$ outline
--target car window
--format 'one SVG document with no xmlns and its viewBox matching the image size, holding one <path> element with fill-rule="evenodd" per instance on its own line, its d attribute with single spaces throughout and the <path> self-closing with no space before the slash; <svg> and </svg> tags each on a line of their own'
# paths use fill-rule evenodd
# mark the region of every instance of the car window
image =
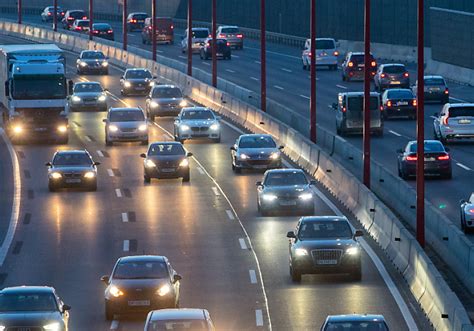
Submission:
<svg viewBox="0 0 474 331">
<path fill-rule="evenodd" d="M 445 152 L 445 150 L 443 146 L 440 142 L 435 141 L 432 141 L 428 142 L 424 142 L 424 152 Z M 412 143 L 409 147 L 409 152 L 414 153 L 418 152 L 417 151 L 417 143 Z"/>
<path fill-rule="evenodd" d="M 148 155 L 185 155 L 185 151 L 182 145 L 176 144 L 169 144 L 164 143 L 160 144 L 155 144 L 151 145 L 148 151 Z"/>
<path fill-rule="evenodd" d="M 113 278 L 116 279 L 153 279 L 168 278 L 169 276 L 168 270 L 165 262 L 159 261 L 135 261 L 131 262 L 120 262 L 117 266 L 114 271 Z"/>
<path fill-rule="evenodd" d="M 205 321 L 201 320 L 195 320 L 187 319 L 185 320 L 163 320 L 151 321 L 148 326 L 147 331 L 159 331 L 178 330 L 182 330 L 205 331 L 209 330 Z"/>
<path fill-rule="evenodd" d="M 449 108 L 449 117 L 470 117 L 474 116 L 474 106 L 466 106 L 464 107 L 455 107 Z"/>
<path fill-rule="evenodd" d="M 351 331 L 355 330 L 360 331 L 387 331 L 389 330 L 385 323 L 381 321 L 355 321 L 351 322 L 328 322 L 325 328 L 325 331 Z"/>
<path fill-rule="evenodd" d="M 362 112 L 364 107 L 363 96 L 351 96 L 347 98 L 347 104 L 348 102 L 347 109 L 351 112 Z M 378 97 L 375 96 L 371 96 L 370 101 L 370 110 L 374 110 L 378 109 L 379 105 L 379 101 Z"/>
<path fill-rule="evenodd" d="M 82 58 L 85 59 L 105 59 L 105 57 L 103 53 L 101 52 L 86 52 L 82 53 Z"/>
<path fill-rule="evenodd" d="M 396 65 L 398 66 L 385 66 L 383 67 L 383 71 L 384 73 L 393 74 L 398 74 L 406 72 L 406 70 L 404 66 L 400 66 Z"/>
<path fill-rule="evenodd" d="M 127 70 L 125 74 L 125 78 L 130 79 L 148 79 L 152 78 L 152 77 L 151 73 L 147 70 Z"/>
<path fill-rule="evenodd" d="M 316 40 L 316 49 L 333 49 L 335 48 L 335 44 L 333 40 Z"/>
<path fill-rule="evenodd" d="M 239 147 L 242 148 L 276 148 L 276 144 L 275 142 L 271 137 L 267 136 L 245 136 L 240 139 L 239 143 Z"/>
<path fill-rule="evenodd" d="M 126 110 L 116 111 L 116 110 L 110 112 L 110 122 L 126 122 L 141 121 L 145 121 L 144 113 L 140 110 Z"/>
<path fill-rule="evenodd" d="M 208 110 L 187 110 L 182 112 L 181 118 L 185 120 L 212 120 L 215 118 L 212 112 Z"/>
<path fill-rule="evenodd" d="M 78 19 L 83 17 L 86 16 L 84 12 L 80 11 L 72 11 L 74 12 L 70 12 L 69 15 L 71 17 Z"/>
<path fill-rule="evenodd" d="M 306 221 L 301 224 L 298 234 L 299 239 L 321 239 L 352 238 L 352 231 L 347 221 Z"/>
<path fill-rule="evenodd" d="M 92 161 L 89 156 L 85 153 L 60 153 L 56 154 L 53 160 L 53 165 L 56 166 L 88 166 L 92 165 Z"/>
<path fill-rule="evenodd" d="M 364 55 L 362 54 L 355 54 L 357 55 L 352 55 L 350 60 L 353 62 L 358 63 L 364 63 Z"/>
<path fill-rule="evenodd" d="M 209 36 L 209 32 L 205 30 L 195 30 L 191 31 L 193 32 L 193 37 L 196 38 L 207 38 Z"/>
<path fill-rule="evenodd" d="M 74 87 L 74 93 L 85 92 L 103 92 L 101 85 L 97 84 L 79 83 L 81 84 L 75 84 Z"/>
<path fill-rule="evenodd" d="M 112 29 L 110 25 L 108 24 L 94 24 L 93 27 L 93 29 L 100 30 L 110 30 Z"/>
<path fill-rule="evenodd" d="M 389 90 L 387 93 L 387 97 L 390 99 L 410 99 L 414 98 L 414 97 L 413 93 L 409 90 Z"/>
<path fill-rule="evenodd" d="M 140 20 L 144 20 L 149 16 L 145 14 L 136 14 L 132 16 L 135 19 Z"/>
<path fill-rule="evenodd" d="M 58 309 L 57 303 L 53 294 L 49 293 L 27 293 L 9 294 L 0 294 L 0 312 L 37 312 L 42 311 L 47 312 L 57 311 Z"/>
<path fill-rule="evenodd" d="M 155 98 L 182 98 L 182 93 L 180 89 L 178 88 L 155 88 L 152 93 L 152 97 Z"/>
<path fill-rule="evenodd" d="M 82 27 L 87 26 L 89 25 L 89 21 L 83 20 L 77 21 L 77 26 L 81 26 Z"/>
<path fill-rule="evenodd" d="M 221 31 L 223 33 L 228 33 L 232 34 L 239 33 L 239 29 L 237 28 L 222 28 Z"/>
<path fill-rule="evenodd" d="M 445 83 L 443 79 L 439 78 L 428 78 L 424 80 L 425 85 L 445 85 Z"/>
<path fill-rule="evenodd" d="M 265 179 L 264 184 L 268 186 L 285 186 L 300 185 L 304 185 L 308 184 L 306 177 L 303 173 L 294 171 L 296 172 L 274 172 L 268 173 Z"/>
</svg>

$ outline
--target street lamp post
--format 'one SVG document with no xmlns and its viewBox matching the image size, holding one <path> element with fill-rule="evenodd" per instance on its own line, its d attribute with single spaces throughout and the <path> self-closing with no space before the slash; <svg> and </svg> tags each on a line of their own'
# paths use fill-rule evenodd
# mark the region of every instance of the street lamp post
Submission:
<svg viewBox="0 0 474 331">
<path fill-rule="evenodd" d="M 212 86 L 217 87 L 217 60 L 216 56 L 217 50 L 217 43 L 216 32 L 217 28 L 216 15 L 217 17 L 216 8 L 216 0 L 212 0 L 212 34 L 211 32 L 212 38 Z"/>
<path fill-rule="evenodd" d="M 122 19 L 123 45 L 123 50 L 127 50 L 128 37 L 127 30 L 127 0 L 123 0 L 123 8 Z"/>
<path fill-rule="evenodd" d="M 371 0 L 365 0 L 365 12 L 364 17 L 365 21 L 364 42 L 364 105 L 363 141 L 363 182 L 366 187 L 370 189 L 370 159 L 371 155 L 370 144 L 371 122 L 370 105 L 371 72 L 368 68 L 371 68 L 370 45 L 370 15 Z"/>
<path fill-rule="evenodd" d="M 89 40 L 92 40 L 93 38 L 92 28 L 93 22 L 93 0 L 89 0 Z"/>
<path fill-rule="evenodd" d="M 152 57 L 153 61 L 156 61 L 157 56 L 157 52 L 156 33 L 156 0 L 152 0 Z"/>
<path fill-rule="evenodd" d="M 266 113 L 266 103 L 267 105 L 266 98 L 266 11 L 266 5 L 265 0 L 261 0 L 260 3 L 261 7 L 260 24 L 260 36 L 261 50 L 260 54 L 261 60 L 260 58 L 261 68 L 261 110 Z"/>
<path fill-rule="evenodd" d="M 310 54 L 310 112 L 310 140 L 315 144 L 317 139 L 316 126 L 316 0 L 311 0 L 311 4 L 310 9 L 311 13 L 310 28 L 311 29 L 310 34 L 311 41 Z"/>
<path fill-rule="evenodd" d="M 192 0 L 188 0 L 188 12 L 187 23 L 188 27 L 187 44 L 187 50 L 188 54 L 187 59 L 187 74 L 192 77 L 192 54 L 193 56 L 192 49 L 192 42 L 193 38 L 192 27 Z"/>
<path fill-rule="evenodd" d="M 53 31 L 57 32 L 57 11 L 58 7 L 57 0 L 54 0 L 53 3 Z"/>
</svg>

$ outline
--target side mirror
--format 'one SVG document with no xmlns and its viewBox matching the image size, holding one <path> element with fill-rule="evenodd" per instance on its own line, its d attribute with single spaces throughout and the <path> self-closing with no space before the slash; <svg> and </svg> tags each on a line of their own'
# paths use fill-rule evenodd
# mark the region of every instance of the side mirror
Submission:
<svg viewBox="0 0 474 331">
<path fill-rule="evenodd" d="M 45 162 L 45 166 L 47 166 L 51 167 L 52 165 L 52 163 L 51 162 L 47 162 L 46 164 Z"/>
<path fill-rule="evenodd" d="M 64 304 L 62 307 L 63 312 L 66 311 L 67 311 L 71 310 L 71 306 Z"/>
<path fill-rule="evenodd" d="M 109 121 L 107 119 L 103 119 L 102 121 L 103 123 L 107 123 Z"/>
<path fill-rule="evenodd" d="M 141 153 L 140 156 L 140 157 L 145 158 L 146 158 L 146 154 L 145 153 Z"/>
<path fill-rule="evenodd" d="M 263 186 L 261 181 L 257 181 L 256 184 L 257 187 Z"/>
<path fill-rule="evenodd" d="M 445 147 L 445 151 L 448 152 L 450 151 L 450 148 L 449 147 Z"/>
<path fill-rule="evenodd" d="M 105 283 L 108 284 L 110 280 L 110 277 L 106 275 L 105 275 L 101 277 L 100 280 Z"/>
<path fill-rule="evenodd" d="M 466 200 L 462 199 L 460 200 L 460 204 L 465 204 L 466 202 Z"/>
<path fill-rule="evenodd" d="M 182 276 L 178 274 L 175 274 L 173 277 L 173 283 L 175 283 L 181 280 L 182 280 Z"/>
<path fill-rule="evenodd" d="M 71 80 L 69 80 L 68 83 L 68 94 L 70 95 L 74 94 L 73 93 L 74 82 Z"/>
<path fill-rule="evenodd" d="M 286 147 L 283 145 L 281 145 L 277 148 L 280 150 L 284 149 Z"/>
<path fill-rule="evenodd" d="M 186 156 L 188 157 L 192 157 L 193 155 L 193 153 L 189 152 L 187 152 Z"/>
<path fill-rule="evenodd" d="M 402 154 L 403 153 L 403 149 L 397 149 L 397 153 Z"/>
<path fill-rule="evenodd" d="M 153 76 L 153 79 L 157 79 L 157 76 Z"/>
<path fill-rule="evenodd" d="M 314 185 L 313 186 L 317 184 L 316 180 L 310 180 L 310 185 Z"/>
<path fill-rule="evenodd" d="M 295 235 L 294 231 L 291 231 L 287 232 L 287 238 L 291 238 L 296 239 L 296 235 Z"/>
<path fill-rule="evenodd" d="M 102 163 L 98 162 L 94 162 L 93 164 L 96 166 L 100 165 Z"/>
<path fill-rule="evenodd" d="M 9 88 L 9 83 L 7 80 L 5 83 L 5 96 L 8 97 L 9 97 L 10 93 Z"/>
<path fill-rule="evenodd" d="M 354 237 L 362 237 L 364 235 L 362 230 L 356 230 L 354 234 Z"/>
<path fill-rule="evenodd" d="M 231 146 L 230 149 L 232 151 L 236 151 L 236 150 L 235 146 Z"/>
<path fill-rule="evenodd" d="M 336 110 L 337 110 L 338 106 L 337 103 L 333 103 L 332 106 L 333 109 Z"/>
</svg>

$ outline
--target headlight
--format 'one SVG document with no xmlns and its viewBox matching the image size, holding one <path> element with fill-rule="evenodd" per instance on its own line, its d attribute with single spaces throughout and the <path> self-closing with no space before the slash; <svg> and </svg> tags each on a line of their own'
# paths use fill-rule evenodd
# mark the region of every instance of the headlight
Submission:
<svg viewBox="0 0 474 331">
<path fill-rule="evenodd" d="M 189 166 L 189 163 L 188 158 L 187 160 L 186 158 L 182 160 L 179 165 L 181 167 L 185 167 Z"/>
<path fill-rule="evenodd" d="M 312 199 L 313 197 L 312 193 L 304 193 L 299 195 L 299 199 L 306 201 Z"/>
<path fill-rule="evenodd" d="M 109 125 L 109 131 L 113 132 L 117 132 L 118 131 L 118 127 L 114 125 Z"/>
<path fill-rule="evenodd" d="M 109 292 L 112 296 L 117 297 L 124 295 L 124 294 L 120 289 L 115 286 L 111 286 L 109 290 Z"/>
<path fill-rule="evenodd" d="M 98 101 L 103 102 L 107 100 L 105 99 L 107 99 L 105 95 L 102 95 L 98 97 Z"/>
<path fill-rule="evenodd" d="M 81 98 L 77 96 L 72 96 L 71 99 L 73 102 L 81 102 Z"/>
<path fill-rule="evenodd" d="M 276 195 L 272 194 L 264 194 L 262 197 L 263 200 L 268 201 L 273 201 L 277 199 L 278 197 Z"/>
<path fill-rule="evenodd" d="M 360 253 L 360 249 L 357 247 L 351 247 L 346 250 L 346 254 L 351 255 L 358 255 Z"/>
<path fill-rule="evenodd" d="M 51 172 L 51 178 L 55 179 L 59 179 L 63 177 L 62 176 L 61 174 L 57 172 L 53 172 L 52 174 Z"/>
<path fill-rule="evenodd" d="M 187 101 L 183 100 L 182 100 L 179 105 L 182 107 L 186 107 L 187 105 Z"/>
<path fill-rule="evenodd" d="M 129 81 L 125 81 L 124 84 L 124 86 L 128 88 L 129 87 L 131 87 L 131 83 Z"/>
<path fill-rule="evenodd" d="M 184 125 L 180 125 L 180 130 L 185 131 L 191 130 L 189 129 L 191 128 L 187 125 L 183 124 Z"/>
<path fill-rule="evenodd" d="M 155 163 L 151 160 L 150 159 L 146 159 L 145 162 L 145 167 L 150 168 L 156 167 Z"/>
<path fill-rule="evenodd" d="M 276 152 L 274 152 L 270 154 L 270 158 L 274 160 L 279 159 L 280 157 L 280 153 Z"/>
<path fill-rule="evenodd" d="M 245 154 L 240 154 L 240 159 L 244 160 L 249 159 L 249 158 L 250 157 Z"/>
<path fill-rule="evenodd" d="M 5 326 L 1 325 L 0 326 L 0 331 L 3 331 L 7 328 Z"/>
<path fill-rule="evenodd" d="M 151 101 L 150 104 L 151 107 L 154 108 L 159 107 L 159 104 L 157 102 L 153 101 Z"/>
<path fill-rule="evenodd" d="M 104 67 L 107 67 L 108 66 L 108 62 L 105 61 L 100 64 Z"/>
<path fill-rule="evenodd" d="M 13 128 L 14 133 L 18 134 L 22 132 L 23 130 L 24 129 L 20 126 L 18 125 Z"/>
<path fill-rule="evenodd" d="M 147 129 L 147 125 L 145 124 L 143 124 L 139 126 L 138 129 L 140 131 L 146 131 Z"/>
<path fill-rule="evenodd" d="M 164 296 L 168 294 L 169 292 L 170 294 L 171 289 L 170 285 L 166 284 L 167 285 L 164 285 L 157 290 L 157 294 L 160 296 Z"/>
<path fill-rule="evenodd" d="M 65 125 L 62 125 L 58 126 L 57 130 L 61 133 L 66 133 L 67 131 L 67 126 Z"/>
<path fill-rule="evenodd" d="M 78 64 L 83 67 L 87 66 L 87 63 L 83 61 L 82 61 Z"/>
<path fill-rule="evenodd" d="M 57 322 L 53 323 L 51 323 L 43 326 L 44 331 L 45 330 L 58 331 L 60 330 L 60 324 Z"/>
<path fill-rule="evenodd" d="M 296 249 L 295 250 L 295 255 L 298 256 L 306 256 L 308 255 L 308 251 L 306 249 L 298 248 Z"/>
<path fill-rule="evenodd" d="M 89 171 L 85 173 L 84 176 L 86 178 L 90 179 L 95 177 L 96 176 L 95 172 L 91 171 Z"/>
<path fill-rule="evenodd" d="M 152 81 L 150 83 L 149 81 L 149 86 L 152 87 L 156 84 L 154 83 L 156 82 Z"/>
<path fill-rule="evenodd" d="M 211 125 L 210 128 L 211 130 L 215 131 L 219 130 L 219 124 L 215 123 Z"/>
</svg>

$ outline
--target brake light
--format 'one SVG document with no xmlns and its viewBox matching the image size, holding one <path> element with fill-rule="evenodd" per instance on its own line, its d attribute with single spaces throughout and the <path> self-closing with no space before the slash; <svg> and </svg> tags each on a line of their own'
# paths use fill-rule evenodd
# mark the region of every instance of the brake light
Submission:
<svg viewBox="0 0 474 331">
<path fill-rule="evenodd" d="M 210 34 L 209 33 L 208 38 L 212 38 L 212 35 Z"/>
<path fill-rule="evenodd" d="M 227 42 L 226 45 L 229 46 L 230 46 L 230 42 Z"/>
<path fill-rule="evenodd" d="M 383 112 L 383 106 L 382 105 L 379 107 L 381 112 L 382 110 Z"/>
<path fill-rule="evenodd" d="M 443 161 L 449 160 L 450 158 L 450 157 L 447 153 L 446 155 L 438 156 L 438 160 Z"/>
<path fill-rule="evenodd" d="M 81 19 L 86 20 L 87 18 L 87 16 L 85 16 Z"/>
<path fill-rule="evenodd" d="M 237 38 L 243 38 L 243 35 L 241 34 L 237 34 Z"/>
<path fill-rule="evenodd" d="M 409 73 L 407 72 L 405 72 L 404 75 L 405 78 L 408 78 L 409 77 Z"/>
<path fill-rule="evenodd" d="M 211 42 L 209 42 L 208 41 L 207 46 L 211 47 Z"/>
<path fill-rule="evenodd" d="M 354 64 L 351 60 L 348 64 L 348 67 L 353 67 L 354 65 Z"/>
<path fill-rule="evenodd" d="M 371 64 L 372 67 L 376 67 L 376 61 L 372 61 Z"/>
<path fill-rule="evenodd" d="M 349 73 L 349 76 L 353 76 L 354 74 L 351 70 Z"/>
<path fill-rule="evenodd" d="M 312 56 L 311 52 L 309 52 L 308 55 L 310 58 Z"/>
<path fill-rule="evenodd" d="M 174 25 L 170 25 L 172 26 L 169 28 L 174 29 Z"/>
<path fill-rule="evenodd" d="M 392 102 L 393 101 L 389 100 L 387 102 L 387 107 L 392 107 Z"/>
<path fill-rule="evenodd" d="M 152 30 L 152 26 L 149 26 L 148 29 L 151 30 Z"/>
<path fill-rule="evenodd" d="M 334 51 L 333 55 L 336 56 L 340 55 L 339 54 L 339 52 L 338 51 Z"/>
<path fill-rule="evenodd" d="M 218 38 L 225 38 L 225 34 L 220 33 L 218 36 Z"/>
<path fill-rule="evenodd" d="M 417 105 L 417 100 L 415 99 L 412 100 L 412 105 L 416 107 Z"/>
<path fill-rule="evenodd" d="M 72 17 L 68 17 L 69 22 L 70 21 L 73 21 L 75 19 Z"/>
<path fill-rule="evenodd" d="M 449 116 L 445 116 L 443 119 L 443 123 L 444 125 L 448 125 L 448 122 Z"/>
<path fill-rule="evenodd" d="M 112 31 L 114 30 L 108 30 L 107 33 L 109 33 L 109 34 L 114 32 Z"/>
<path fill-rule="evenodd" d="M 50 12 L 49 11 L 47 15 L 50 16 L 53 14 Z"/>
<path fill-rule="evenodd" d="M 92 33 L 97 34 L 100 32 L 97 30 L 93 30 Z"/>
<path fill-rule="evenodd" d="M 386 74 L 385 73 L 381 73 L 381 78 L 385 78 L 386 76 Z"/>
<path fill-rule="evenodd" d="M 131 19 L 130 21 L 131 23 L 135 23 L 138 21 L 135 19 Z"/>
<path fill-rule="evenodd" d="M 343 107 L 342 110 L 343 113 L 347 112 L 346 111 L 346 107 Z"/>
<path fill-rule="evenodd" d="M 374 76 L 375 76 L 375 72 L 371 72 L 371 75 Z"/>
<path fill-rule="evenodd" d="M 474 209 L 469 209 L 469 213 L 474 214 Z"/>
<path fill-rule="evenodd" d="M 406 156 L 406 160 L 409 161 L 417 161 L 417 156 Z"/>
<path fill-rule="evenodd" d="M 449 90 L 447 87 L 444 92 L 444 94 L 448 95 L 449 94 Z"/>
<path fill-rule="evenodd" d="M 78 26 L 74 29 L 78 30 L 82 30 L 82 27 L 80 26 Z"/>
</svg>

